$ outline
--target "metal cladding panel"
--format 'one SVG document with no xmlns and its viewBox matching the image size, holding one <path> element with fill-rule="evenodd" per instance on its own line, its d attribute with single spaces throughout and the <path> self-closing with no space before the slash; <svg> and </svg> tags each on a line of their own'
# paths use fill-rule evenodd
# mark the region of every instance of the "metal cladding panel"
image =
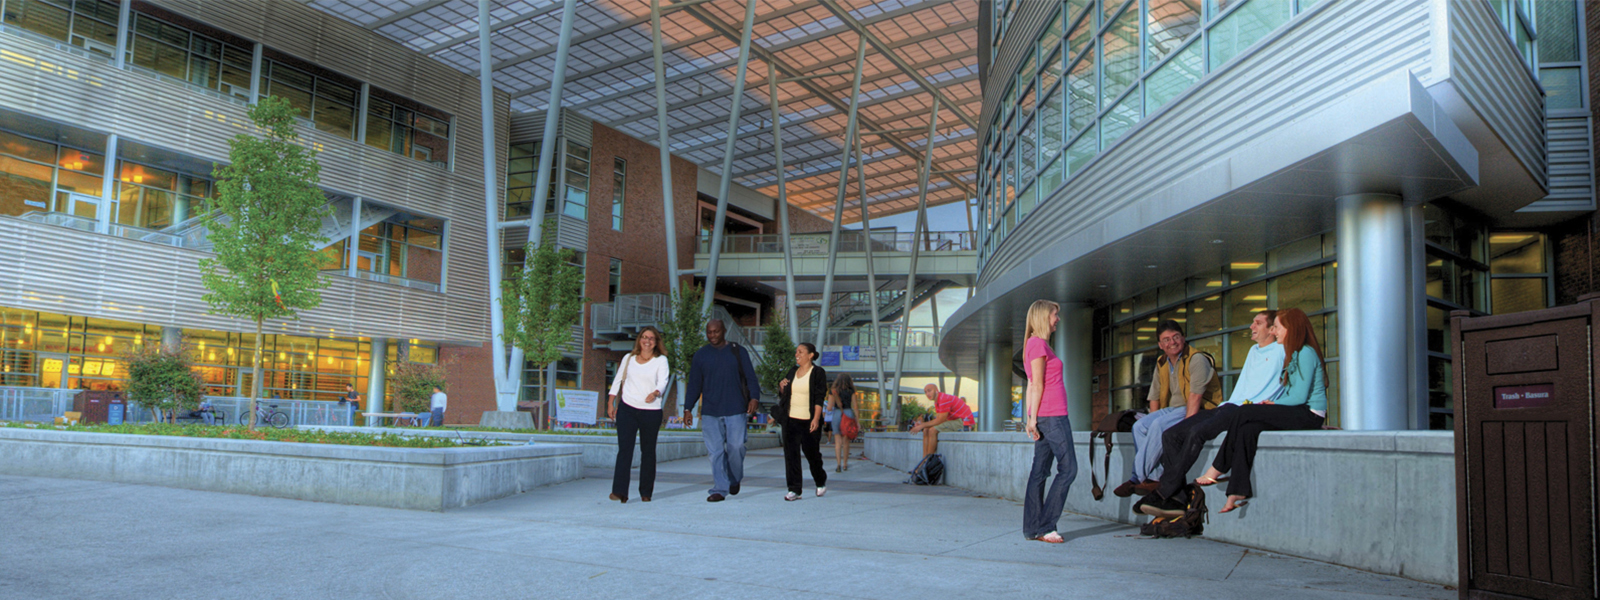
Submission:
<svg viewBox="0 0 1600 600">
<path fill-rule="evenodd" d="M 1425 85 L 1432 81 L 1428 2 L 1421 0 L 1382 2 L 1344 1 L 1334 3 L 1262 41 L 1248 54 L 1208 76 L 1153 117 L 1144 120 L 1035 209 L 996 250 L 979 275 L 980 288 L 1026 263 L 1039 249 L 1083 227 L 1101 226 L 1102 219 L 1172 184 L 1183 175 L 1193 173 L 1274 130 L 1290 124 L 1329 103 L 1395 71 L 1409 72 Z"/>
<path fill-rule="evenodd" d="M 559 246 L 583 252 L 588 252 L 588 232 L 589 226 L 587 222 L 567 215 L 560 215 L 556 242 Z"/>
<path fill-rule="evenodd" d="M 593 121 L 569 109 L 563 108 L 562 113 L 562 135 L 573 142 L 592 147 L 593 143 Z"/>
<path fill-rule="evenodd" d="M 511 116 L 509 143 L 516 143 L 537 142 L 542 140 L 545 117 L 543 112 L 534 112 L 532 113 L 518 113 Z"/>
<path fill-rule="evenodd" d="M 1549 166 L 1549 195 L 1523 208 L 1522 212 L 1547 211 L 1590 211 L 1596 208 L 1595 197 L 1592 122 L 1591 116 L 1550 117 L 1547 122 L 1547 147 Z"/>
<path fill-rule="evenodd" d="M 0 304 L 14 308 L 190 328 L 242 332 L 254 331 L 253 322 L 210 314 L 197 262 L 207 253 L 24 221 L 10 217 L 0 217 L 0 294 Z M 320 307 L 303 312 L 298 320 L 268 322 L 266 332 L 305 336 L 376 337 L 411 338 L 460 342 L 482 342 L 486 337 L 474 318 L 456 318 L 451 309 L 464 303 L 447 295 L 334 275 L 323 277 L 329 284 Z"/>
<path fill-rule="evenodd" d="M 1547 187 L 1547 159 L 1545 155 L 1544 106 L 1542 91 L 1532 71 L 1524 65 L 1486 2 L 1470 1 L 1448 3 L 1450 63 L 1451 77 L 1462 95 L 1534 178 Z"/>
<path fill-rule="evenodd" d="M 1023 60 L 1035 47 L 1038 36 L 1042 32 L 1047 18 L 1056 13 L 1057 8 L 1064 5 L 1060 2 L 1022 1 L 1019 5 L 1008 29 L 1004 34 L 1003 45 L 988 68 L 981 86 L 983 93 L 982 111 L 978 123 L 987 123 L 992 117 L 1010 79 L 1014 77 Z M 979 22 L 977 28 L 992 28 L 991 22 Z M 988 46 L 980 46 L 976 52 L 985 53 L 991 51 Z M 1097 10 L 1092 2 L 1089 10 Z M 1135 4 L 1133 11 L 1139 9 Z"/>
</svg>

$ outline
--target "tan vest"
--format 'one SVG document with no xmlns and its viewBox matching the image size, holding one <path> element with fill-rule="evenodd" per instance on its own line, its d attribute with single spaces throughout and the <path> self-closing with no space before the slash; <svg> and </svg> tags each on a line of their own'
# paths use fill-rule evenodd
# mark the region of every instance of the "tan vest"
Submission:
<svg viewBox="0 0 1600 600">
<path fill-rule="evenodd" d="M 1205 386 L 1202 398 L 1202 409 L 1211 409 L 1219 405 L 1222 400 L 1222 388 L 1220 380 L 1216 373 L 1215 360 L 1207 353 L 1199 351 L 1191 346 L 1186 348 L 1178 376 L 1181 395 L 1185 402 L 1172 405 L 1169 384 L 1171 380 L 1170 362 L 1165 352 L 1158 358 L 1155 381 L 1158 391 L 1157 398 L 1171 406 L 1186 406 L 1187 398 L 1192 392 L 1190 390 L 1189 363 L 1199 356 L 1203 356 L 1212 367 L 1213 373 L 1211 378 Z"/>
</svg>

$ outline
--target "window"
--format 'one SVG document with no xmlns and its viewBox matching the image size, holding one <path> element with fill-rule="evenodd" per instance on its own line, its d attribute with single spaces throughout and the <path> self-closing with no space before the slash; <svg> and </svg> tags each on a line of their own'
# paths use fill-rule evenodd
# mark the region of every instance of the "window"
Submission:
<svg viewBox="0 0 1600 600">
<path fill-rule="evenodd" d="M 0 18 L 5 24 L 18 27 L 38 34 L 84 48 L 96 54 L 109 58 L 115 54 L 119 6 L 115 1 L 101 0 L 6 0 Z"/>
<path fill-rule="evenodd" d="M 364 143 L 370 146 L 406 156 L 444 168 L 448 167 L 450 152 L 450 115 L 376 88 L 369 87 L 368 109 L 366 116 L 366 133 Z"/>
<path fill-rule="evenodd" d="M 612 207 L 612 229 L 622 231 L 626 178 L 626 162 L 620 158 L 614 158 L 614 165 Z"/>
<path fill-rule="evenodd" d="M 544 399 L 546 391 L 545 384 L 548 374 L 547 365 L 529 362 L 525 364 L 523 380 L 524 384 L 523 401 L 534 401 Z M 554 387 L 562 389 L 575 389 L 579 386 L 582 360 L 578 357 L 564 357 L 556 361 Z M 553 419 L 554 411 L 547 412 Z"/>
<path fill-rule="evenodd" d="M 563 166 L 565 196 L 561 204 L 561 214 L 583 220 L 587 219 L 590 166 L 590 148 L 567 140 L 566 145 L 566 159 Z"/>
<path fill-rule="evenodd" d="M 112 222 L 122 225 L 159 230 L 172 228 L 201 215 L 207 210 L 206 203 L 212 189 L 211 179 L 118 160 L 115 205 Z"/>
<path fill-rule="evenodd" d="M 415 282 L 433 285 L 413 286 L 436 290 L 442 280 L 443 256 L 443 222 L 438 219 L 411 216 L 402 214 L 367 228 L 360 233 L 356 259 L 358 273 L 366 278 L 400 284 Z"/>
<path fill-rule="evenodd" d="M 1490 306 L 1495 314 L 1505 314 L 1547 308 L 1549 304 L 1550 274 L 1546 252 L 1545 236 L 1539 233 L 1527 232 L 1496 232 L 1489 236 L 1489 262 L 1491 277 L 1491 291 Z"/>
<path fill-rule="evenodd" d="M 253 52 L 242 45 L 242 40 L 224 41 L 142 13 L 133 13 L 130 40 L 129 61 L 137 66 L 242 100 L 248 100 L 250 91 L 250 77 Z M 113 27 L 111 47 L 115 47 L 115 32 Z M 117 22 L 113 13 L 112 23 Z"/>
<path fill-rule="evenodd" d="M 315 68 L 309 65 L 291 64 L 282 58 L 262 61 L 261 93 L 285 99 L 318 129 L 346 139 L 356 139 L 356 115 L 359 104 L 359 83 Z"/>
<path fill-rule="evenodd" d="M 68 193 L 73 192 L 98 197 L 102 194 L 103 155 L 58 144 L 24 137 L 0 129 L 0 215 L 19 215 L 29 212 L 58 212 L 74 214 L 89 219 L 95 218 L 97 205 L 70 203 Z"/>
<path fill-rule="evenodd" d="M 620 288 L 622 273 L 622 260 L 615 258 L 611 258 L 610 262 L 608 286 L 608 301 L 614 301 L 620 293 Z"/>
</svg>

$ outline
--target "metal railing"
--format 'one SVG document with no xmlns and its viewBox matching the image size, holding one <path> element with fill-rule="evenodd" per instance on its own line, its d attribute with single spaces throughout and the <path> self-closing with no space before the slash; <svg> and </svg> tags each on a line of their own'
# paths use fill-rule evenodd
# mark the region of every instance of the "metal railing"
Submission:
<svg viewBox="0 0 1600 600">
<path fill-rule="evenodd" d="M 413 279 L 368 271 L 357 270 L 356 273 L 358 278 L 384 283 L 429 291 L 439 291 L 440 283 Z M 329 272 L 339 272 L 343 270 L 336 269 Z"/>
<path fill-rule="evenodd" d="M 112 223 L 108 233 L 113 236 L 163 244 L 176 247 L 189 247 L 184 236 L 178 233 Z M 99 231 L 99 224 L 96 219 L 58 212 L 45 212 L 31 211 L 18 216 L 19 218 L 36 223 L 66 227 L 92 233 Z"/>
<path fill-rule="evenodd" d="M 54 418 L 72 410 L 74 398 L 81 390 L 48 388 L 0 387 L 0 420 L 34 422 L 53 422 Z M 276 404 L 278 411 L 288 415 L 290 425 L 330 425 L 347 426 L 352 424 L 349 406 L 335 401 L 280 399 L 259 399 L 263 405 Z M 216 409 L 225 412 L 225 424 L 248 423 L 248 397 L 207 397 Z M 154 413 L 142 406 L 129 403 L 124 420 L 131 423 L 154 422 Z"/>
<path fill-rule="evenodd" d="M 873 346 L 874 342 L 870 326 L 827 328 L 822 346 Z M 938 333 L 934 327 L 913 327 L 906 334 L 907 347 L 938 347 Z M 880 328 L 881 336 L 879 342 L 886 352 L 892 352 L 892 348 L 898 347 L 900 335 L 900 327 L 896 324 L 882 324 Z M 750 345 L 764 345 L 766 334 L 765 329 L 756 329 L 746 332 Z M 799 342 L 815 342 L 815 330 L 801 329 Z"/>
<path fill-rule="evenodd" d="M 783 253 L 782 238 L 781 234 L 724 235 L 722 253 Z M 922 251 L 929 252 L 975 250 L 975 246 L 970 232 L 964 231 L 926 232 L 922 240 Z M 870 238 L 874 252 L 910 252 L 918 242 L 914 232 L 871 232 Z M 831 233 L 817 233 L 791 234 L 790 248 L 793 256 L 823 256 L 828 254 Z M 865 252 L 868 235 L 862 232 L 840 232 L 838 252 Z M 698 253 L 710 253 L 710 238 L 703 235 L 698 242 Z"/>
</svg>

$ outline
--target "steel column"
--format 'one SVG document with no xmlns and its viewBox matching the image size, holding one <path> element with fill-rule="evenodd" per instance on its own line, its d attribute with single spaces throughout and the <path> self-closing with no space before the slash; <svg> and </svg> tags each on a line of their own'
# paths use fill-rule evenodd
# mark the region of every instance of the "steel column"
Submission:
<svg viewBox="0 0 1600 600">
<path fill-rule="evenodd" d="M 746 8 L 739 47 L 739 56 L 735 83 L 731 96 L 731 111 L 718 191 L 717 205 L 712 234 L 711 249 L 706 276 L 706 288 L 702 304 L 702 312 L 709 312 L 714 299 L 726 211 L 732 178 L 731 172 L 741 113 L 754 20 L 756 0 L 746 0 Z"/>
<path fill-rule="evenodd" d="M 117 192 L 116 177 L 117 173 L 116 166 L 118 158 L 118 134 L 112 133 L 107 136 L 106 148 L 104 157 L 101 201 L 96 214 L 96 231 L 100 233 L 107 233 L 111 224 L 113 200 Z"/>
<path fill-rule="evenodd" d="M 352 201 L 352 208 L 347 251 L 347 277 L 355 278 L 358 267 L 358 259 L 360 224 L 360 218 L 363 202 L 361 197 L 357 196 Z M 491 233 L 491 237 L 499 237 Z"/>
<path fill-rule="evenodd" d="M 259 102 L 261 93 L 260 85 L 262 74 L 262 66 L 264 47 L 262 43 L 256 42 L 253 47 L 251 68 L 252 72 L 249 94 L 249 100 L 250 104 L 255 104 Z M 360 140 L 363 144 L 366 140 Z"/>
<path fill-rule="evenodd" d="M 862 216 L 861 221 L 863 234 L 865 239 L 867 272 L 868 278 L 870 315 L 872 320 L 872 344 L 874 348 L 875 370 L 876 380 L 881 388 L 885 384 L 883 356 L 885 347 L 881 342 L 881 324 L 872 245 L 864 170 L 861 158 L 862 141 L 857 138 L 855 147 L 858 188 L 858 200 Z M 894 387 L 889 388 L 888 400 L 880 394 L 880 410 L 886 402 L 898 409 L 899 399 L 898 381 L 893 381 Z M 893 414 L 898 415 L 898 410 Z"/>
<path fill-rule="evenodd" d="M 816 342 L 819 348 L 824 345 L 825 333 L 828 323 L 833 283 L 839 245 L 840 232 L 843 215 L 843 204 L 847 188 L 850 153 L 856 135 L 858 116 L 859 96 L 866 45 L 865 39 L 858 36 L 858 45 L 848 112 L 845 140 L 840 158 L 840 167 L 835 209 L 831 228 L 829 252 L 817 328 Z"/>
<path fill-rule="evenodd" d="M 1339 300 L 1340 396 L 1340 427 L 1347 430 L 1405 430 L 1408 425 L 1408 363 L 1405 359 L 1411 339 L 1408 327 L 1411 296 L 1407 287 L 1406 211 L 1400 197 L 1386 194 L 1355 194 L 1336 198 L 1338 249 L 1337 287 Z"/>
<path fill-rule="evenodd" d="M 776 67 L 768 61 L 768 77 L 769 99 L 776 166 L 778 195 L 777 210 L 779 214 L 781 240 L 784 256 L 788 327 L 792 341 L 798 342 L 799 330 L 798 312 L 793 271 L 792 254 L 790 239 L 791 230 L 788 216 L 789 208 L 786 192 L 786 177 L 782 141 L 781 115 L 778 108 Z"/>
<path fill-rule="evenodd" d="M 126 56 L 130 49 L 128 44 L 131 34 L 131 8 L 132 0 L 120 0 L 119 5 L 116 46 L 113 58 L 115 68 L 122 69 L 126 67 Z"/>
<path fill-rule="evenodd" d="M 387 349 L 387 339 L 381 338 L 372 338 L 370 344 L 369 365 L 366 412 L 384 412 L 384 407 Z M 381 418 L 368 417 L 367 426 L 373 426 L 381 423 Z"/>
<path fill-rule="evenodd" d="M 919 196 L 909 268 L 905 286 L 906 290 L 901 320 L 902 324 L 893 381 L 894 389 L 899 390 L 904 364 L 904 355 L 910 330 L 910 319 L 913 306 L 912 292 L 915 288 L 917 269 L 926 228 L 926 195 L 932 168 L 932 161 L 936 143 L 935 134 L 937 130 L 940 99 L 935 95 L 927 135 L 927 147 L 918 181 Z M 900 408 L 897 401 L 893 407 L 893 414 L 897 416 Z M 935 328 L 938 323 L 937 312 L 935 307 L 934 320 Z M 867 213 L 863 200 L 863 214 Z"/>
<path fill-rule="evenodd" d="M 1009 342 L 991 342 L 984 347 L 983 377 L 980 384 L 979 431 L 996 432 L 1001 430 L 1000 424 L 1004 419 L 1009 417 L 1012 403 L 1011 392 L 1012 370 L 1012 350 Z"/>
<path fill-rule="evenodd" d="M 555 140 L 561 119 L 561 99 L 575 11 L 575 0 L 565 0 L 550 91 L 541 143 L 536 183 L 534 190 L 532 214 L 528 220 L 529 231 L 528 239 L 537 246 L 542 240 L 542 223 L 547 200 L 546 195 L 552 175 L 551 168 L 555 155 L 559 153 L 555 147 Z M 488 52 L 489 31 L 487 17 L 487 0 L 480 0 L 480 40 L 481 52 Z M 480 64 L 480 71 L 484 72 L 490 67 Z"/>
<path fill-rule="evenodd" d="M 491 49 L 488 39 L 490 0 L 478 0 L 478 23 L 480 30 L 479 74 L 480 78 L 480 117 L 482 129 L 484 196 L 486 215 L 486 236 L 489 282 L 491 330 L 490 350 L 496 397 L 497 410 L 515 410 L 514 397 L 510 407 L 506 407 L 507 372 L 502 305 L 501 280 L 502 273 L 499 228 L 499 209 L 496 161 L 496 140 L 494 126 L 492 73 L 489 69 Z M 353 229 L 359 222 L 359 213 L 352 213 Z M 376 338 L 373 342 L 375 349 L 380 344 Z"/>
<path fill-rule="evenodd" d="M 1069 413 L 1076 422 L 1078 430 L 1087 430 L 1093 427 L 1091 394 L 1093 373 L 1093 307 L 1086 303 L 1062 303 L 1060 307 L 1059 324 L 1056 333 L 1056 351 L 1063 364 L 1063 377 Z"/>
<path fill-rule="evenodd" d="M 660 0 L 652 0 L 651 11 L 651 20 L 657 125 L 662 189 L 664 238 L 668 272 L 669 291 L 674 295 L 680 290 L 679 251 L 676 236 L 671 169 L 670 131 L 666 124 L 667 104 L 665 93 L 665 84 Z M 682 417 L 686 385 L 685 381 L 676 381 L 678 415 Z"/>
</svg>

